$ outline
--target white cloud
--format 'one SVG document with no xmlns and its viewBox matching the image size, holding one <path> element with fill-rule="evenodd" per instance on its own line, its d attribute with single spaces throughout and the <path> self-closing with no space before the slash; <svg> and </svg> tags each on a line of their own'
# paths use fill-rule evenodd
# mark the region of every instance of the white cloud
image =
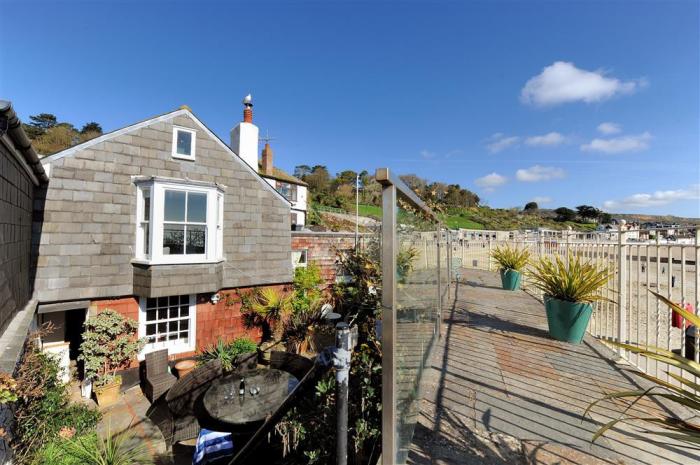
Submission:
<svg viewBox="0 0 700 465">
<path fill-rule="evenodd" d="M 551 180 L 565 177 L 565 172 L 562 168 L 539 166 L 541 165 L 535 165 L 529 168 L 517 170 L 516 177 L 519 181 L 526 182 L 535 182 Z"/>
<path fill-rule="evenodd" d="M 539 196 L 535 197 L 531 200 L 539 204 L 546 204 L 551 203 L 553 199 L 551 197 L 545 196 Z"/>
<path fill-rule="evenodd" d="M 520 99 L 523 103 L 538 106 L 551 106 L 560 104 L 580 101 L 590 103 L 603 101 L 611 98 L 617 94 L 629 94 L 646 85 L 646 81 L 642 80 L 634 81 L 622 81 L 616 78 L 606 76 L 602 70 L 590 71 L 580 69 L 570 62 L 557 61 L 551 65 L 545 67 L 541 73 L 529 79 L 521 91 Z"/>
<path fill-rule="evenodd" d="M 538 136 L 533 136 L 529 137 L 525 140 L 525 144 L 532 146 L 555 146 L 560 145 L 566 142 L 566 138 L 561 134 L 557 132 L 550 132 L 546 134 Z"/>
<path fill-rule="evenodd" d="M 628 208 L 646 208 L 666 205 L 677 201 L 686 200 L 700 200 L 700 184 L 695 184 L 686 189 L 659 191 L 652 193 L 640 193 L 632 195 L 620 200 L 609 200 L 603 203 L 604 208 L 609 210 L 613 209 Z"/>
<path fill-rule="evenodd" d="M 486 146 L 488 150 L 492 153 L 497 153 L 510 147 L 518 143 L 520 138 L 516 136 L 507 136 L 501 133 L 496 133 L 489 138 Z"/>
<path fill-rule="evenodd" d="M 614 138 L 605 139 L 595 138 L 591 142 L 581 145 L 581 151 L 594 151 L 612 154 L 627 152 L 633 152 L 645 150 L 649 148 L 649 143 L 652 138 L 650 132 L 646 132 L 636 135 L 622 136 Z"/>
<path fill-rule="evenodd" d="M 611 122 L 604 122 L 597 126 L 597 130 L 601 133 L 605 135 L 609 135 L 616 134 L 621 132 L 621 127 L 619 124 Z"/>
<path fill-rule="evenodd" d="M 437 156 L 435 152 L 433 152 L 423 149 L 425 150 L 421 150 L 420 153 L 421 157 L 427 160 L 432 159 L 433 159 Z"/>
<path fill-rule="evenodd" d="M 494 192 L 495 188 L 501 186 L 507 182 L 507 178 L 494 172 L 482 177 L 475 180 L 475 184 L 483 189 L 487 192 Z"/>
</svg>

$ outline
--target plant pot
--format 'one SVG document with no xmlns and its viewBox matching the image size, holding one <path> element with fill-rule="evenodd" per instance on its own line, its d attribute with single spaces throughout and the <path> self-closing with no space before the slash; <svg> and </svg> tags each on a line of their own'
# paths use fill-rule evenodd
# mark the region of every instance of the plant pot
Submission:
<svg viewBox="0 0 700 465">
<path fill-rule="evenodd" d="M 175 364 L 174 368 L 176 369 L 178 374 L 178 378 L 182 378 L 186 375 L 194 370 L 196 366 L 196 362 L 193 360 L 184 360 Z"/>
<path fill-rule="evenodd" d="M 512 291 L 520 289 L 520 285 L 521 281 L 522 273 L 518 271 L 511 269 L 505 269 L 500 271 L 501 280 L 503 289 Z"/>
<path fill-rule="evenodd" d="M 95 393 L 97 400 L 98 405 L 102 407 L 106 407 L 115 404 L 119 399 L 120 390 L 121 384 L 121 378 L 112 383 L 97 387 L 93 389 Z"/>
<path fill-rule="evenodd" d="M 545 297 L 545 305 L 550 336 L 557 340 L 577 344 L 581 342 L 586 330 L 592 314 L 592 307 L 590 303 L 580 302 L 572 302 L 564 301 L 551 297 Z"/>
</svg>

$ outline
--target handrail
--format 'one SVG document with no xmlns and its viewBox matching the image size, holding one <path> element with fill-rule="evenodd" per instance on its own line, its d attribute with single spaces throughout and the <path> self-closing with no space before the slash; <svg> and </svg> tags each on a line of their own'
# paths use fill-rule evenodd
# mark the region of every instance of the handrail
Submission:
<svg viewBox="0 0 700 465">
<path fill-rule="evenodd" d="M 375 177 L 376 181 L 380 183 L 383 187 L 392 186 L 396 187 L 397 191 L 416 208 L 427 215 L 436 222 L 440 223 L 439 217 L 426 205 L 424 201 L 417 196 L 399 177 L 390 172 L 389 168 L 380 168 L 376 170 Z"/>
</svg>

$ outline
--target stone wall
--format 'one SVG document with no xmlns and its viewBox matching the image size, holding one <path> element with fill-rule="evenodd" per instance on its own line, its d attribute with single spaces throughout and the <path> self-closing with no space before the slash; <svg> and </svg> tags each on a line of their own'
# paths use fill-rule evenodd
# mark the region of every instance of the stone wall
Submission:
<svg viewBox="0 0 700 465">
<path fill-rule="evenodd" d="M 31 278 L 33 265 L 31 260 L 32 212 L 35 189 L 30 177 L 3 142 L 0 146 L 0 333 L 2 332 L 16 312 L 27 304 L 32 292 Z"/>
<path fill-rule="evenodd" d="M 136 189 L 133 176 L 157 176 L 225 185 L 223 243 L 224 261 L 208 289 L 198 286 L 194 292 L 216 291 L 220 288 L 229 288 L 283 283 L 292 281 L 290 250 L 290 205 L 238 157 L 225 147 L 216 137 L 209 134 L 187 110 L 180 110 L 154 120 L 145 126 L 92 142 L 46 159 L 50 166 L 50 179 L 45 204 L 38 220 L 43 222 L 40 240 L 36 282 L 37 296 L 41 302 L 78 299 L 95 299 L 148 293 L 144 286 L 155 279 L 158 289 L 152 295 L 173 287 L 182 276 L 170 276 L 171 269 L 145 274 L 132 263 L 136 239 Z M 173 125 L 196 130 L 196 161 L 174 159 L 171 154 Z"/>
</svg>

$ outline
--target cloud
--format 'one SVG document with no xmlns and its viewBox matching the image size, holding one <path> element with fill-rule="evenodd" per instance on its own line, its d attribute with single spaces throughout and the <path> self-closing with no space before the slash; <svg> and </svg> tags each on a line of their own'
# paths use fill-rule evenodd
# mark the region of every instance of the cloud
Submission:
<svg viewBox="0 0 700 465">
<path fill-rule="evenodd" d="M 551 203 L 553 199 L 551 197 L 545 196 L 539 196 L 535 197 L 531 200 L 539 204 L 546 204 Z"/>
<path fill-rule="evenodd" d="M 531 146 L 555 146 L 560 145 L 566 142 L 566 138 L 561 134 L 557 132 L 550 132 L 546 134 L 538 136 L 533 136 L 529 137 L 525 140 L 525 144 Z"/>
<path fill-rule="evenodd" d="M 507 178 L 494 172 L 482 177 L 475 180 L 475 184 L 483 189 L 487 192 L 494 192 L 495 188 L 501 186 L 507 182 Z"/>
<path fill-rule="evenodd" d="M 517 170 L 516 177 L 519 181 L 526 182 L 535 182 L 551 180 L 565 177 L 565 172 L 562 168 L 539 166 L 541 165 L 535 165 L 529 168 Z"/>
<path fill-rule="evenodd" d="M 629 94 L 636 92 L 639 88 L 646 85 L 646 81 L 642 80 L 632 81 L 622 81 L 616 78 L 606 76 L 602 70 L 590 71 L 580 69 L 570 62 L 557 61 L 551 65 L 545 67 L 541 73 L 529 79 L 521 91 L 520 99 L 523 103 L 541 107 L 581 101 L 588 103 L 600 102 L 611 98 L 616 95 Z"/>
<path fill-rule="evenodd" d="M 621 127 L 619 124 L 610 122 L 604 122 L 597 126 L 597 130 L 601 133 L 605 135 L 609 135 L 616 134 L 621 132 Z"/>
<path fill-rule="evenodd" d="M 649 148 L 649 143 L 652 138 L 650 132 L 646 132 L 636 135 L 622 136 L 614 138 L 605 139 L 595 138 L 591 142 L 584 144 L 580 147 L 582 151 L 600 152 L 610 154 L 614 154 L 626 152 L 633 152 L 645 150 Z"/>
<path fill-rule="evenodd" d="M 636 208 L 645 208 L 661 206 L 675 202 L 685 200 L 700 200 L 700 184 L 695 184 L 686 189 L 659 191 L 652 193 L 640 193 L 632 195 L 620 200 L 611 200 L 605 201 L 603 205 L 605 209 Z"/>
<path fill-rule="evenodd" d="M 420 155 L 423 159 L 430 160 L 428 159 L 433 159 L 438 155 L 434 152 L 432 152 L 424 149 L 420 151 Z"/>
<path fill-rule="evenodd" d="M 520 138 L 516 136 L 507 136 L 501 133 L 496 133 L 489 138 L 486 146 L 488 150 L 492 153 L 497 153 L 510 147 L 513 146 L 519 142 Z"/>
</svg>

